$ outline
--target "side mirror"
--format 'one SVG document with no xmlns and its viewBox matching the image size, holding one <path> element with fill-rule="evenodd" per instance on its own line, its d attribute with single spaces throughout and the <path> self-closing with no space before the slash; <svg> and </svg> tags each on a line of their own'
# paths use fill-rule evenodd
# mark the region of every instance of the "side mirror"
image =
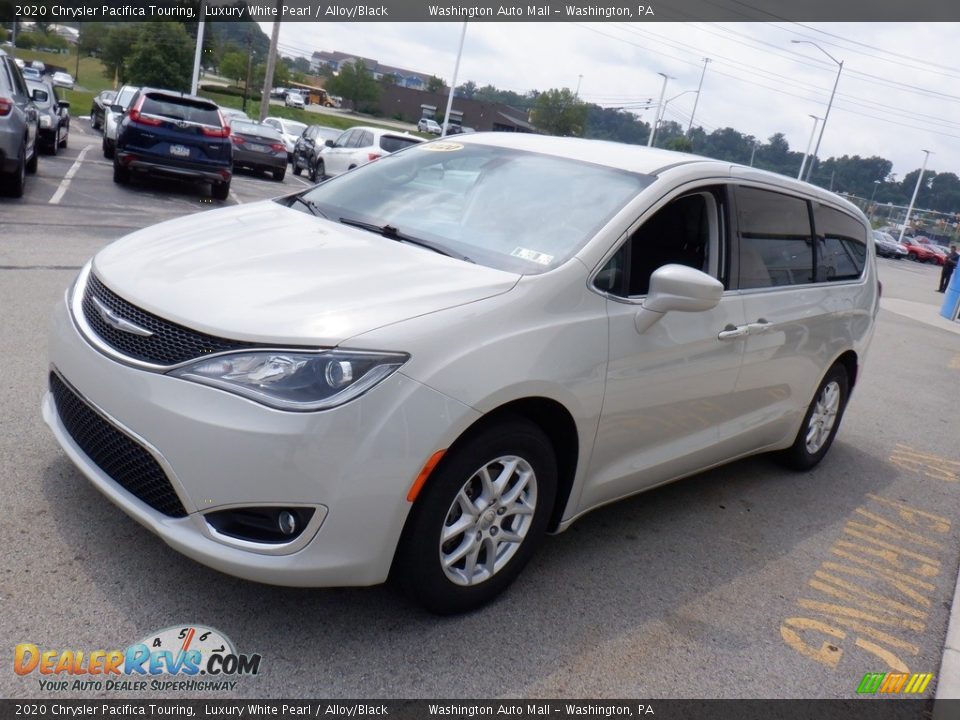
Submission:
<svg viewBox="0 0 960 720">
<path fill-rule="evenodd" d="M 42 90 L 36 89 L 32 91 L 31 97 L 33 101 L 40 102 L 44 102 L 48 99 L 48 94 Z"/>
<path fill-rule="evenodd" d="M 334 141 L 329 139 L 327 139 L 324 143 L 326 147 L 334 147 Z"/>
<path fill-rule="evenodd" d="M 67 109 L 71 108 L 70 107 L 70 102 L 65 100 L 61 100 L 59 103 L 60 108 Z"/>
<path fill-rule="evenodd" d="M 121 114 L 124 112 L 124 108 L 120 105 L 116 104 L 111 104 L 109 107 L 112 112 L 116 113 Z"/>
<path fill-rule="evenodd" d="M 643 333 L 669 311 L 692 312 L 702 312 L 716 307 L 722 296 L 724 289 L 722 283 L 703 272 L 687 266 L 675 264 L 669 264 L 659 268 L 651 275 L 648 295 L 636 317 L 636 328 L 639 333 Z"/>
</svg>

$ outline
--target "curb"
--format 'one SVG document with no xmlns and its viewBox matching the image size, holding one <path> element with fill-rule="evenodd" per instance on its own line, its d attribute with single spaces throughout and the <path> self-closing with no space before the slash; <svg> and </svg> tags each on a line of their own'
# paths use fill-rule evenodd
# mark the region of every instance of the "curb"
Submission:
<svg viewBox="0 0 960 720">
<path fill-rule="evenodd" d="M 949 711 L 956 711 L 956 704 L 951 705 L 948 710 L 947 703 L 940 703 L 941 700 L 955 700 L 960 699 L 960 574 L 958 577 L 953 598 L 941 665 L 937 679 L 937 688 L 935 698 L 933 714 L 933 720 L 950 720 Z"/>
</svg>

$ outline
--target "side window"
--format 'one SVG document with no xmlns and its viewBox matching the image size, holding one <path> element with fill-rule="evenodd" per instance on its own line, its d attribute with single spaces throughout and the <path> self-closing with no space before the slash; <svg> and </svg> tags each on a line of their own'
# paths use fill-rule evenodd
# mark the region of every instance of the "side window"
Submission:
<svg viewBox="0 0 960 720">
<path fill-rule="evenodd" d="M 13 93 L 24 98 L 29 98 L 30 93 L 20 71 L 15 64 L 10 67 Z"/>
<path fill-rule="evenodd" d="M 816 282 L 826 282 L 858 279 L 862 273 L 866 260 L 866 231 L 863 225 L 845 213 L 825 206 L 816 205 L 814 213 L 814 223 L 817 234 L 817 257 Z"/>
<path fill-rule="evenodd" d="M 0 58 L 0 91 L 10 92 L 12 89 L 12 82 L 10 76 L 10 70 L 8 62 L 6 59 Z"/>
<path fill-rule="evenodd" d="M 672 264 L 686 265 L 720 278 L 721 260 L 725 207 L 722 190 L 704 189 L 672 200 L 642 224 L 596 276 L 595 285 L 603 291 L 626 297 L 646 295 L 649 290 L 650 275 L 662 265 Z"/>
<path fill-rule="evenodd" d="M 737 206 L 739 237 L 739 288 L 746 289 L 795 285 L 813 283 L 813 243 L 807 202 L 802 199 L 775 192 L 746 187 L 737 187 Z"/>
<path fill-rule="evenodd" d="M 350 144 L 355 138 L 358 133 L 352 130 L 341 135 L 335 143 L 335 147 L 350 147 Z"/>
</svg>

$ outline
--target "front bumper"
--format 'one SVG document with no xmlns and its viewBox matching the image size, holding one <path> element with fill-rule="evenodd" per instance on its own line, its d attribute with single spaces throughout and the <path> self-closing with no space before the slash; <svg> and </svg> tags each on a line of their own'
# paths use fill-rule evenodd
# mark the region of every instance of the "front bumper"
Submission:
<svg viewBox="0 0 960 720">
<path fill-rule="evenodd" d="M 177 519 L 159 512 L 117 484 L 80 447 L 63 424 L 50 393 L 43 400 L 43 417 L 68 456 L 103 494 L 177 551 L 217 570 L 259 582 L 296 586 L 370 585 L 386 580 L 410 505 L 405 496 L 427 459 L 438 449 L 445 448 L 478 416 L 477 412 L 397 372 L 357 400 L 332 410 L 310 413 L 281 412 L 214 388 L 121 364 L 98 352 L 84 339 L 62 300 L 51 318 L 50 365 L 103 418 L 150 450 L 165 470 L 188 515 Z M 312 533 L 287 552 L 217 537 L 202 514 L 231 506 L 307 505 L 318 509 Z"/>
</svg>

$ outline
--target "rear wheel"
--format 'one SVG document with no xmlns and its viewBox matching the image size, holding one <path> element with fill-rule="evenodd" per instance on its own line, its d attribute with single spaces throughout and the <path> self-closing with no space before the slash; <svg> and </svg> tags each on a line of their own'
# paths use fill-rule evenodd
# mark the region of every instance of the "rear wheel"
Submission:
<svg viewBox="0 0 960 720">
<path fill-rule="evenodd" d="M 309 178 L 313 182 L 318 182 L 324 178 L 325 174 L 325 167 L 323 159 L 317 159 L 315 163 L 311 166 Z"/>
<path fill-rule="evenodd" d="M 8 196 L 18 198 L 23 196 L 25 185 L 25 166 L 26 146 L 21 147 L 20 160 L 13 174 L 5 177 L 0 176 L 0 180 L 3 180 L 3 188 Z"/>
<path fill-rule="evenodd" d="M 849 394 L 849 380 L 845 367 L 839 363 L 835 363 L 829 370 L 821 382 L 806 413 L 793 445 L 779 455 L 781 460 L 788 466 L 798 470 L 809 470 L 820 462 L 830 448 L 838 430 L 845 408 Z"/>
<path fill-rule="evenodd" d="M 225 200 L 228 198 L 230 189 L 230 180 L 225 182 L 220 182 L 212 184 L 211 190 L 212 196 L 216 199 L 221 200 Z"/>
<path fill-rule="evenodd" d="M 557 467 L 551 442 L 537 426 L 522 418 L 508 418 L 484 429 L 447 453 L 428 481 L 409 518 L 398 549 L 393 577 L 416 600 L 433 613 L 450 614 L 472 610 L 492 600 L 509 586 L 533 554 L 544 535 L 555 499 Z"/>
<path fill-rule="evenodd" d="M 25 169 L 27 173 L 31 174 L 36 173 L 38 168 L 39 148 L 39 136 L 35 141 L 31 158 L 26 162 Z"/>
<path fill-rule="evenodd" d="M 300 167 L 299 160 L 298 156 L 295 155 L 292 165 L 292 171 L 295 176 L 300 176 L 302 172 L 302 168 Z"/>
<path fill-rule="evenodd" d="M 102 148 L 103 154 L 105 158 L 110 159 L 114 157 L 114 148 L 112 142 L 105 138 L 102 141 Z"/>
<path fill-rule="evenodd" d="M 129 168 L 121 167 L 116 158 L 114 158 L 113 169 L 113 181 L 118 184 L 125 184 L 129 183 L 130 177 L 130 172 Z"/>
<path fill-rule="evenodd" d="M 274 181 L 281 182 L 284 180 L 286 172 L 286 168 L 282 168 L 284 169 L 273 170 L 271 174 Z M 300 174 L 296 169 L 293 174 Z"/>
</svg>

